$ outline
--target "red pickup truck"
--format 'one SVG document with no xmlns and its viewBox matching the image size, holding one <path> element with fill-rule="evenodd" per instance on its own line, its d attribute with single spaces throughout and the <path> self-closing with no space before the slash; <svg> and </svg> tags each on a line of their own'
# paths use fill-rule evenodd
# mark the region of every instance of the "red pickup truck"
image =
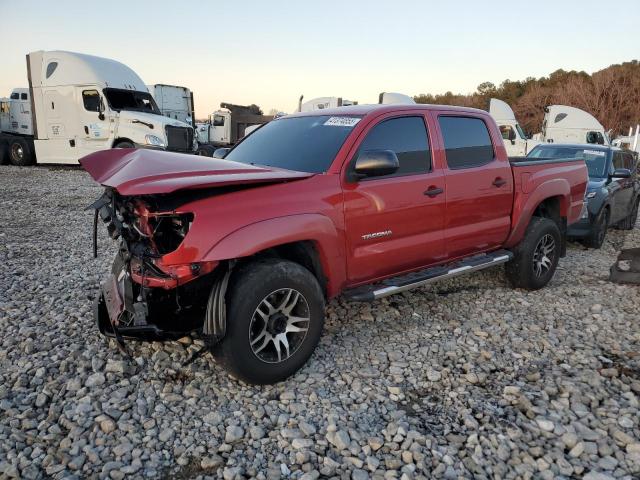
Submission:
<svg viewBox="0 0 640 480">
<path fill-rule="evenodd" d="M 325 301 L 340 294 L 357 301 L 370 301 L 439 280 L 504 263 L 507 278 L 514 287 L 536 289 L 548 284 L 564 251 L 567 226 L 580 218 L 588 174 L 583 160 L 507 158 L 498 127 L 486 112 L 468 108 L 420 105 L 352 106 L 285 116 L 262 126 L 225 154 L 224 159 L 148 150 L 106 150 L 85 157 L 79 162 L 106 191 L 92 206 L 104 221 L 113 239 L 120 238 L 120 252 L 94 306 L 100 332 L 118 338 L 175 338 L 192 332 L 204 336 L 207 345 L 233 375 L 251 383 L 271 383 L 284 379 L 301 367 L 312 354 L 323 328 Z"/>
</svg>

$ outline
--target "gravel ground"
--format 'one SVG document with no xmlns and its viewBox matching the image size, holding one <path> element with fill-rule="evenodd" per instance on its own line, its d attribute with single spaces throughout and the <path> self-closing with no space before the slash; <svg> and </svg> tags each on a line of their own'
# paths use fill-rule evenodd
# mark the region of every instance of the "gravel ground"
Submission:
<svg viewBox="0 0 640 480">
<path fill-rule="evenodd" d="M 639 245 L 640 231 L 612 231 L 603 250 L 586 250 L 572 243 L 550 286 L 535 293 L 508 289 L 501 268 L 441 283 L 369 305 L 334 301 L 328 305 L 326 331 L 312 360 L 296 376 L 276 386 L 254 387 L 233 381 L 207 355 L 186 368 L 181 365 L 198 346 L 189 341 L 130 345 L 135 361 L 126 360 L 115 347 L 96 333 L 90 304 L 116 250 L 101 231 L 99 260 L 91 259 L 91 213 L 83 210 L 101 192 L 80 169 L 23 168 L 0 167 L 0 402 L 0 478 L 196 478 L 355 478 L 593 478 L 640 478 L 640 288 L 608 283 L 608 270 L 621 246 Z"/>
</svg>

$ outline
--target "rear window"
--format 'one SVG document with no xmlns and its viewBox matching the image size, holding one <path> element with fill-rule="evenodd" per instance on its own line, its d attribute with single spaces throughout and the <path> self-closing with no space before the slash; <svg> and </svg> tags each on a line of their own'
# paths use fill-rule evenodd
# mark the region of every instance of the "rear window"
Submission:
<svg viewBox="0 0 640 480">
<path fill-rule="evenodd" d="M 444 141 L 447 164 L 450 169 L 460 169 L 476 167 L 489 163 L 494 159 L 493 145 L 485 123 L 480 118 L 447 116 L 439 116 L 439 123 Z"/>
<path fill-rule="evenodd" d="M 284 117 L 268 123 L 248 136 L 225 156 L 224 159 L 249 164 L 262 165 L 309 173 L 321 173 L 327 170 L 347 137 L 360 120 L 358 116 L 324 116 Z"/>
</svg>

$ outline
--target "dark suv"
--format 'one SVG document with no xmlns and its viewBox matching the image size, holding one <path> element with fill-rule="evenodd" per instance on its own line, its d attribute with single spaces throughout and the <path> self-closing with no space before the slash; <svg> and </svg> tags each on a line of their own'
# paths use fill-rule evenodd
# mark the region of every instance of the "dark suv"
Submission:
<svg viewBox="0 0 640 480">
<path fill-rule="evenodd" d="M 543 144 L 535 147 L 527 156 L 533 158 L 552 158 L 583 157 L 588 168 L 589 182 L 585 198 L 588 207 L 583 211 L 580 221 L 570 226 L 568 230 L 568 236 L 581 239 L 589 247 L 600 248 L 604 241 L 608 226 L 629 230 L 634 227 L 638 213 L 638 207 L 640 191 L 640 183 L 637 173 L 637 153 L 615 147 L 598 145 L 560 144 Z"/>
</svg>

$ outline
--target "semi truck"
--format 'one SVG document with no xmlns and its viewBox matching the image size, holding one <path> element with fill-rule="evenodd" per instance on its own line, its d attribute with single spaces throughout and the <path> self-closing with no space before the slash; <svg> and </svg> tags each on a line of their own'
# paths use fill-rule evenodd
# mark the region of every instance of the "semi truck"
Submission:
<svg viewBox="0 0 640 480">
<path fill-rule="evenodd" d="M 511 107 L 504 101 L 494 98 L 490 99 L 489 112 L 496 122 L 502 135 L 509 156 L 523 156 L 527 154 L 537 145 L 541 143 L 565 143 L 610 145 L 609 137 L 604 128 L 594 116 L 583 110 L 574 107 L 563 105 L 553 105 L 545 107 L 545 115 L 543 120 L 541 132 L 528 138 L 519 124 Z"/>
<path fill-rule="evenodd" d="M 28 88 L 15 88 L 8 99 L 2 100 L 0 107 L 0 159 L 22 166 L 38 163 L 77 164 L 79 158 L 96 151 L 113 148 L 151 148 L 189 153 L 194 151 L 196 146 L 193 127 L 183 122 L 163 116 L 141 78 L 128 66 L 113 60 L 80 53 L 61 51 L 36 51 L 26 55 Z"/>
<path fill-rule="evenodd" d="M 318 110 L 358 105 L 358 101 L 347 100 L 341 97 L 317 97 L 303 103 L 304 95 L 301 95 L 298 102 L 298 112 L 308 112 Z M 391 92 L 381 92 L 378 96 L 377 104 L 415 104 L 415 101 L 409 96 L 404 94 Z"/>
<path fill-rule="evenodd" d="M 216 149 L 220 147 L 229 147 L 234 145 L 245 136 L 247 128 L 251 126 L 260 125 L 264 124 L 272 120 L 274 116 L 264 115 L 260 107 L 254 104 L 246 106 L 222 102 L 220 105 L 220 109 L 209 115 L 207 122 L 196 125 L 198 147 L 196 153 L 205 156 L 212 156 Z"/>
<path fill-rule="evenodd" d="M 195 128 L 195 118 L 193 93 L 188 87 L 162 84 L 155 84 L 151 85 L 146 85 L 148 89 L 155 101 L 162 114 L 168 117 L 188 124 Z"/>
</svg>

